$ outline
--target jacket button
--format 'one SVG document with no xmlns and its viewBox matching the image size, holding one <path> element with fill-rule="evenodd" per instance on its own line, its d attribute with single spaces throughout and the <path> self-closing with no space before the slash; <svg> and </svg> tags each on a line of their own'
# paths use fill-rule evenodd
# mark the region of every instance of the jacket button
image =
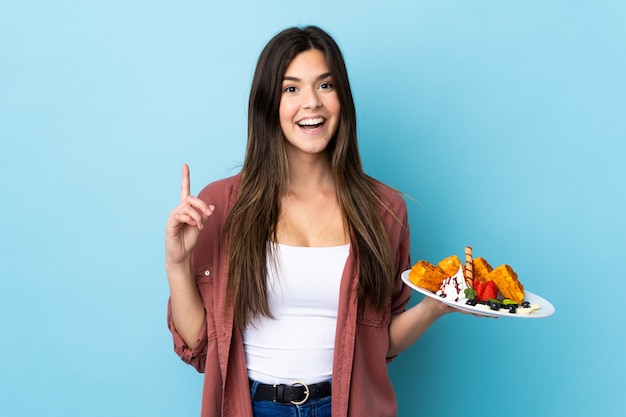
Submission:
<svg viewBox="0 0 626 417">
<path fill-rule="evenodd" d="M 206 277 L 210 276 L 211 273 L 210 270 L 206 270 L 205 269 L 204 274 Z"/>
</svg>

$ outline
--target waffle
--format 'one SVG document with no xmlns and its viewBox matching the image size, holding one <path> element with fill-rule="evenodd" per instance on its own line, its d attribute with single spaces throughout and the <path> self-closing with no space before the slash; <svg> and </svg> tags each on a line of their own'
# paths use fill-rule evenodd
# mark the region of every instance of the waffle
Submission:
<svg viewBox="0 0 626 417">
<path fill-rule="evenodd" d="M 519 304 L 524 300 L 524 287 L 519 281 L 516 273 L 509 265 L 503 264 L 492 270 L 489 274 L 489 280 L 494 281 L 499 290 L 505 298 L 508 298 Z"/>
<path fill-rule="evenodd" d="M 452 255 L 443 259 L 439 262 L 437 266 L 442 270 L 445 275 L 445 278 L 450 277 L 456 274 L 459 270 L 461 263 L 459 257 L 455 255 Z"/>
<path fill-rule="evenodd" d="M 484 283 L 490 280 L 489 275 L 493 269 L 487 260 L 481 257 L 473 259 L 473 273 L 474 279 Z"/>
<path fill-rule="evenodd" d="M 442 282 L 447 276 L 440 268 L 424 260 L 419 260 L 412 268 L 409 273 L 409 279 L 413 284 L 431 291 L 436 292 L 439 288 Z"/>
</svg>

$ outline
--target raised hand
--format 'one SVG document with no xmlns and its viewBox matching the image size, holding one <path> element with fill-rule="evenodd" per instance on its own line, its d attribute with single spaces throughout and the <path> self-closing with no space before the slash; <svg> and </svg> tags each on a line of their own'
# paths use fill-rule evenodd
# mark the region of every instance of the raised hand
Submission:
<svg viewBox="0 0 626 417">
<path fill-rule="evenodd" d="M 198 236 L 203 228 L 204 224 L 214 210 L 214 206 L 208 205 L 203 201 L 194 196 L 190 195 L 190 173 L 188 165 L 184 163 L 182 173 L 182 180 L 180 192 L 180 203 L 174 210 L 170 212 L 166 227 L 166 243 L 165 247 L 166 251 L 166 267 L 171 268 L 188 267 L 191 254 L 198 240 Z"/>
</svg>

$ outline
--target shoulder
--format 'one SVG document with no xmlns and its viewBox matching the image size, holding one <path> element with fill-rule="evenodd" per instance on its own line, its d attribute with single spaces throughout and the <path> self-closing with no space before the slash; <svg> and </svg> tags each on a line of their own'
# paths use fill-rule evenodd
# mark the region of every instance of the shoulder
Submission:
<svg viewBox="0 0 626 417">
<path fill-rule="evenodd" d="M 241 176 L 240 172 L 238 174 L 212 182 L 205 186 L 198 195 L 198 197 L 209 204 L 222 204 L 227 203 L 236 196 L 239 187 Z"/>
<path fill-rule="evenodd" d="M 383 211 L 390 211 L 400 218 L 405 216 L 407 209 L 406 202 L 402 193 L 398 190 L 373 178 L 371 178 L 376 192 L 381 201 L 381 204 Z"/>
</svg>

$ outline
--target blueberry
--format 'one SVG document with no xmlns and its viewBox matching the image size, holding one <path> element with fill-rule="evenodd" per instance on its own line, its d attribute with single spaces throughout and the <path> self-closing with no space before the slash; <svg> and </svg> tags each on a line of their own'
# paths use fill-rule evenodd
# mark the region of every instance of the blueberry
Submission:
<svg viewBox="0 0 626 417">
<path fill-rule="evenodd" d="M 474 306 L 476 305 L 476 300 L 474 299 L 468 299 L 466 302 L 467 305 Z"/>
<path fill-rule="evenodd" d="M 517 306 L 513 304 L 508 306 L 507 306 L 510 313 L 515 314 L 517 309 Z"/>
</svg>

